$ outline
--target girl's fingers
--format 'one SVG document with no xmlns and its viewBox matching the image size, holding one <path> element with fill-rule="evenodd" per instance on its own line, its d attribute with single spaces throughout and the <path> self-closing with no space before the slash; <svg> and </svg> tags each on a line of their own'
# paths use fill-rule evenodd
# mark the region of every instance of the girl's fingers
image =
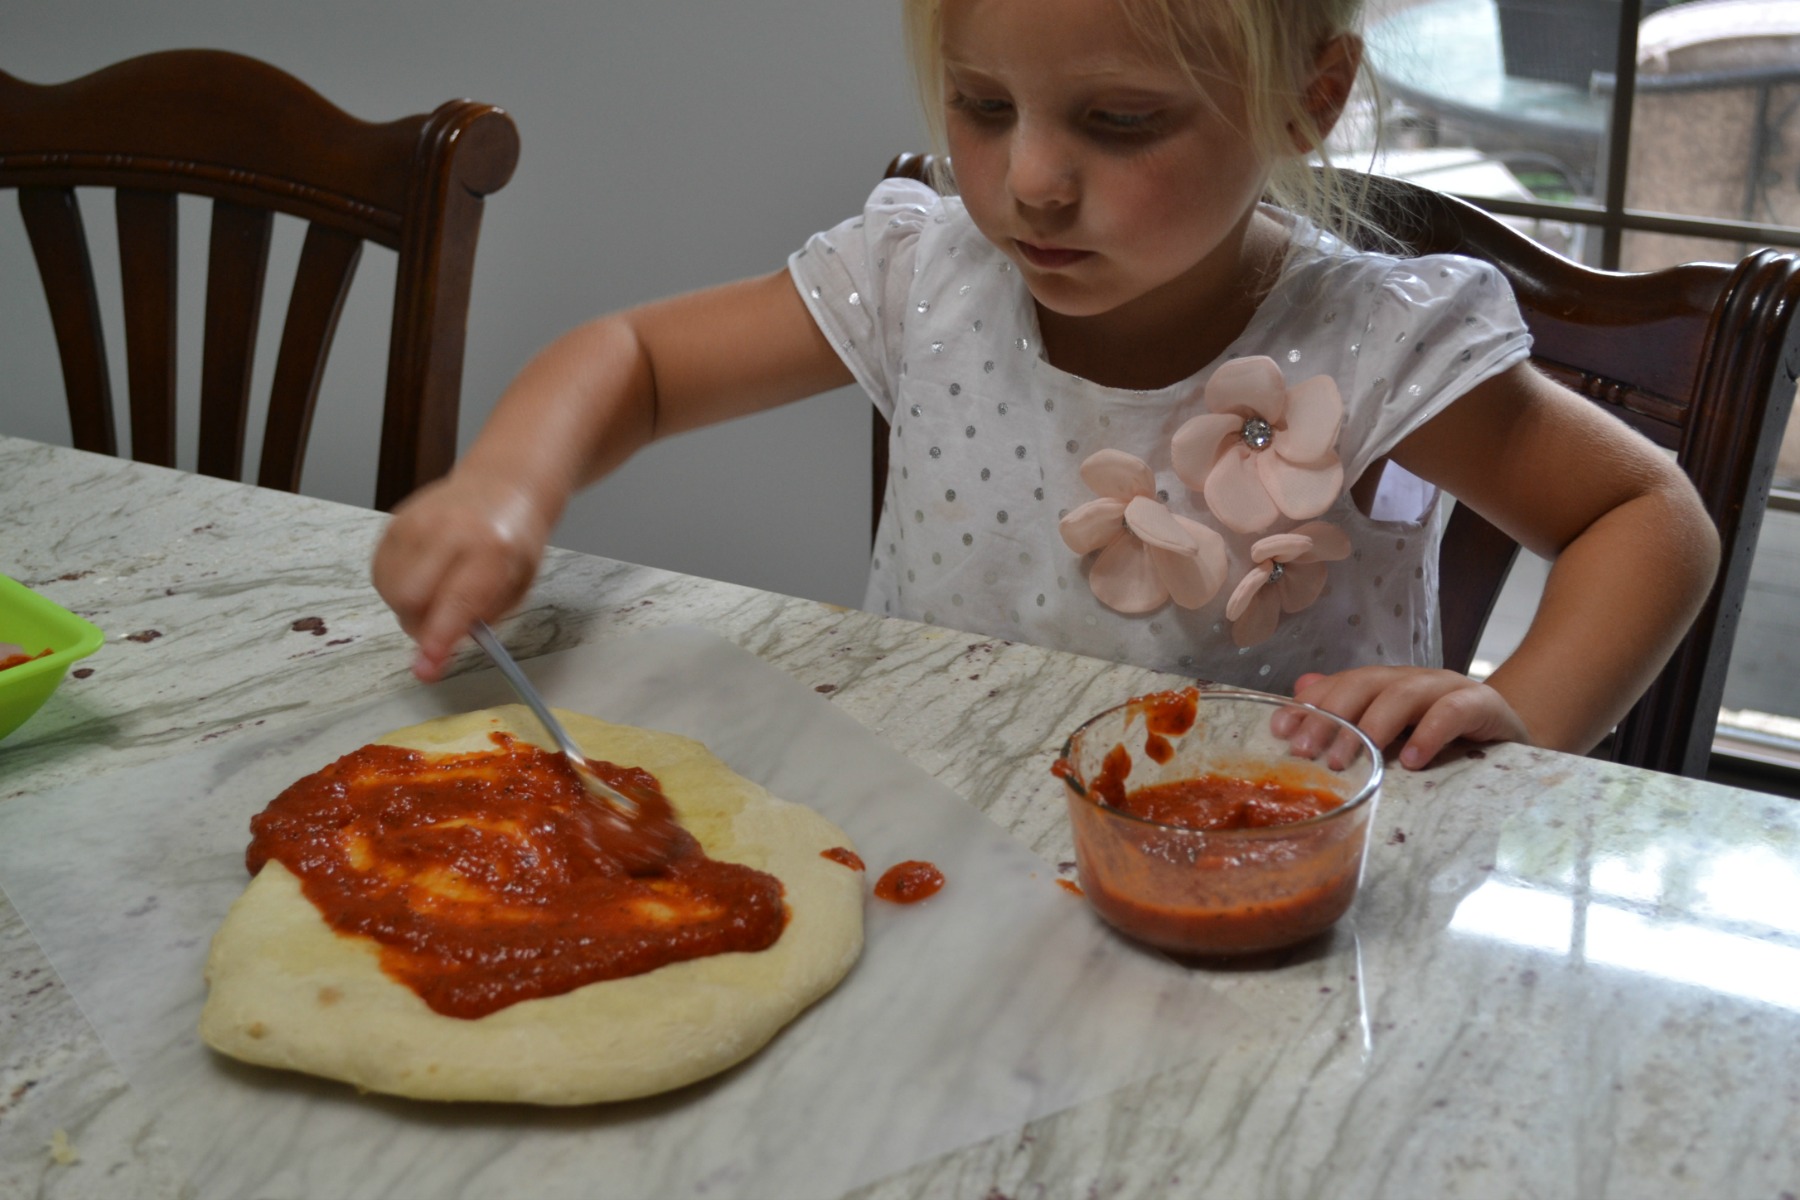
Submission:
<svg viewBox="0 0 1800 1200">
<path fill-rule="evenodd" d="M 1429 764 L 1445 747 L 1460 737 L 1482 742 L 1529 740 L 1528 731 L 1501 695 L 1485 685 L 1472 684 L 1466 688 L 1445 694 L 1422 715 L 1401 754 L 1401 763 L 1410 769 L 1419 769 Z"/>
<path fill-rule="evenodd" d="M 439 671 L 467 635 L 475 619 L 497 620 L 519 602 L 528 586 L 531 572 L 524 565 L 488 551 L 462 554 L 438 585 L 429 611 L 415 636 L 423 664 Z"/>
<path fill-rule="evenodd" d="M 1296 708 L 1287 708 L 1279 711 L 1271 720 L 1271 731 L 1276 737 L 1285 738 L 1289 737 L 1307 715 L 1304 709 Z M 1296 679 L 1293 690 L 1296 699 L 1308 704 L 1304 694 L 1329 677 L 1316 672 L 1303 674 Z"/>
<path fill-rule="evenodd" d="M 1377 746 L 1385 749 L 1404 738 L 1399 757 L 1402 766 L 1415 770 L 1427 766 L 1449 744 L 1460 737 L 1483 741 L 1527 739 L 1522 725 L 1498 693 L 1463 676 L 1449 671 L 1379 667 L 1355 669 L 1329 676 L 1309 675 L 1296 680 L 1296 699 L 1357 725 Z M 1357 737 L 1325 719 L 1294 709 L 1281 712 L 1271 723 L 1277 735 L 1287 739 L 1294 753 L 1313 760 L 1323 755 L 1328 765 L 1339 770 L 1355 761 L 1362 745 Z"/>
</svg>

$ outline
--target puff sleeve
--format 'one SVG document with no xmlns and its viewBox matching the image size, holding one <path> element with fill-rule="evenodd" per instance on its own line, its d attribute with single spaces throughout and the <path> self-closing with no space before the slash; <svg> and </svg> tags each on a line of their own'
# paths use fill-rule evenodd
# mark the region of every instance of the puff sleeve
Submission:
<svg viewBox="0 0 1800 1200">
<path fill-rule="evenodd" d="M 1435 255 L 1394 261 L 1378 280 L 1368 280 L 1373 292 L 1355 354 L 1355 388 L 1361 402 L 1351 402 L 1339 445 L 1347 479 L 1356 479 L 1373 462 L 1390 453 L 1399 442 L 1476 386 L 1529 357 L 1531 340 L 1507 281 L 1486 262 L 1453 255 Z"/>
<path fill-rule="evenodd" d="M 884 180 L 870 195 L 861 215 L 813 236 L 789 258 L 789 272 L 814 320 L 885 418 L 892 420 L 899 380 L 904 320 L 915 275 L 920 236 L 940 199 L 935 191 L 912 180 Z"/>
</svg>

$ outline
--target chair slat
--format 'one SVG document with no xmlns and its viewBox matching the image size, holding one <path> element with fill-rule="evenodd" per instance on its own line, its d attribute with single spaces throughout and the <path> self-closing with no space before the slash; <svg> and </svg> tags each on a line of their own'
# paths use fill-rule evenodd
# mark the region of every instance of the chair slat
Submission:
<svg viewBox="0 0 1800 1200">
<path fill-rule="evenodd" d="M 171 192 L 120 189 L 115 197 L 118 230 L 122 295 L 124 306 L 132 456 L 137 461 L 171 467 L 175 466 L 175 412 L 177 196 Z"/>
<path fill-rule="evenodd" d="M 315 223 L 310 225 L 303 245 L 274 376 L 258 480 L 259 485 L 287 491 L 297 491 L 317 393 L 332 340 L 363 244 L 360 238 Z"/>
<path fill-rule="evenodd" d="M 97 297 L 81 214 L 73 188 L 20 187 L 17 198 L 42 281 L 57 343 L 68 401 L 73 445 L 78 449 L 114 455 L 117 449 L 110 383 Z"/>
<path fill-rule="evenodd" d="M 222 200 L 214 202 L 210 238 L 197 470 L 204 474 L 238 481 L 242 476 L 250 388 L 272 225 L 272 213 Z"/>
</svg>

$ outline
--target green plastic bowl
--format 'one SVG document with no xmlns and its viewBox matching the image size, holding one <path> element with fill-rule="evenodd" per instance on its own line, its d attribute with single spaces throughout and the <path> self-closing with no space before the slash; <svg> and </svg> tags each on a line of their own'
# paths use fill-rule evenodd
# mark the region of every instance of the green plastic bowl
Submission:
<svg viewBox="0 0 1800 1200">
<path fill-rule="evenodd" d="M 97 651 L 105 637 L 99 628 L 7 577 L 0 574 L 0 643 L 13 643 L 29 654 L 50 648 L 51 654 L 0 671 L 0 738 L 4 738 L 30 718 L 49 697 L 75 662 Z"/>
</svg>

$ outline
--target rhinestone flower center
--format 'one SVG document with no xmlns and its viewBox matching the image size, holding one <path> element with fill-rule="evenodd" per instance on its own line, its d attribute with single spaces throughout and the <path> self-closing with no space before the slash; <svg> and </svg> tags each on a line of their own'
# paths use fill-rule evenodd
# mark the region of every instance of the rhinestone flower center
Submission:
<svg viewBox="0 0 1800 1200">
<path fill-rule="evenodd" d="M 1283 577 L 1285 573 L 1285 569 L 1283 564 L 1279 562 L 1275 562 L 1271 566 L 1268 582 L 1271 583 L 1279 582 Z"/>
<path fill-rule="evenodd" d="M 1241 435 L 1243 442 L 1252 449 L 1259 451 L 1266 449 L 1273 443 L 1273 430 L 1269 422 L 1258 416 L 1253 416 L 1245 420 Z"/>
</svg>

